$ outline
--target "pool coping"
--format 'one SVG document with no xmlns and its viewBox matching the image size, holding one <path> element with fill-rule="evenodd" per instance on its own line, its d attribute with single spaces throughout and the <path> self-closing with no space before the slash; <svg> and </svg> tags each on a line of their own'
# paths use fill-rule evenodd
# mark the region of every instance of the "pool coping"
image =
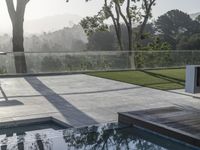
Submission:
<svg viewBox="0 0 200 150">
<path fill-rule="evenodd" d="M 42 117 L 40 118 L 26 119 L 10 121 L 0 122 L 0 127 L 1 129 L 4 128 L 14 127 L 19 126 L 23 126 L 32 124 L 43 123 L 51 121 L 63 127 L 67 128 L 71 128 L 72 126 L 60 120 L 53 117 Z"/>
<path fill-rule="evenodd" d="M 156 132 L 165 136 L 167 136 L 175 139 L 189 144 L 198 147 L 200 147 L 200 138 L 197 137 L 183 131 L 178 130 L 171 127 L 169 127 L 165 125 L 154 122 L 147 120 L 144 119 L 135 115 L 131 114 L 128 113 L 130 112 L 121 112 L 119 113 L 118 114 L 118 122 L 130 125 L 135 125 L 152 131 Z"/>
</svg>

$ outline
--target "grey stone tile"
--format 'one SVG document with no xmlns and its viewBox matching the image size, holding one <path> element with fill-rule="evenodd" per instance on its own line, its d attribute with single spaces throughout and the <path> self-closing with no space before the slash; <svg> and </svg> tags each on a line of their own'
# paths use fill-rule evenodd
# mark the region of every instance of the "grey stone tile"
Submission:
<svg viewBox="0 0 200 150">
<path fill-rule="evenodd" d="M 74 126 L 80 126 L 108 122 L 117 121 L 117 112 L 122 112 L 142 109 L 162 107 L 172 106 L 172 105 L 184 107 L 192 107 L 196 109 L 200 109 L 199 99 L 195 99 L 189 95 L 185 95 L 181 92 L 163 91 L 153 89 L 125 83 L 80 74 L 78 75 L 71 75 L 51 76 L 37 77 L 15 78 L 8 78 L 0 79 L 3 89 L 8 97 L 9 100 L 16 100 L 22 103 L 24 105 L 17 105 L 2 107 L 0 107 L 0 118 L 9 118 L 5 120 L 20 120 L 26 119 L 52 116 Z M 0 101 L 3 101 L 2 95 L 0 95 Z"/>
</svg>

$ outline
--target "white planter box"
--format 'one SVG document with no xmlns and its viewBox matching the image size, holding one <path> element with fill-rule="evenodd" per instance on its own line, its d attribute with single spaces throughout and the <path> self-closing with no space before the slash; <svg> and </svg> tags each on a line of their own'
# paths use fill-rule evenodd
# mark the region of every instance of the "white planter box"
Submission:
<svg viewBox="0 0 200 150">
<path fill-rule="evenodd" d="M 200 76 L 200 65 L 187 65 L 186 68 L 186 78 L 185 91 L 189 93 L 200 93 L 200 77 L 197 76 Z"/>
</svg>

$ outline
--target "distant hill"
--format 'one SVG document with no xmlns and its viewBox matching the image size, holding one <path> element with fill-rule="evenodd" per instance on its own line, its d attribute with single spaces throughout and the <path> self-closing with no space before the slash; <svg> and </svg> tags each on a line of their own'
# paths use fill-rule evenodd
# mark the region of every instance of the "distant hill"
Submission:
<svg viewBox="0 0 200 150">
<path fill-rule="evenodd" d="M 78 24 L 80 22 L 81 18 L 81 17 L 77 15 L 67 14 L 61 14 L 63 15 L 58 15 L 45 17 L 40 19 L 25 21 L 24 27 L 26 35 L 27 34 L 39 34 L 45 32 L 51 32 L 59 30 L 64 28 L 65 27 L 71 27 L 75 24 Z"/>
<path fill-rule="evenodd" d="M 198 16 L 200 15 L 200 12 L 196 13 L 190 14 L 190 16 L 193 20 L 194 19 Z"/>
<path fill-rule="evenodd" d="M 29 36 L 25 37 L 25 43 L 24 41 L 25 50 L 28 51 L 44 52 L 48 52 L 53 51 L 51 52 L 60 51 L 80 51 L 85 50 L 85 46 L 87 42 L 87 37 L 84 31 L 80 25 L 75 25 L 72 27 L 66 27 L 62 29 L 55 31 L 46 33 L 46 32 L 42 34 Z"/>
<path fill-rule="evenodd" d="M 41 34 L 37 34 L 25 35 L 24 39 L 24 43 L 25 51 L 38 52 L 43 52 L 68 51 L 82 51 L 86 49 L 87 37 L 83 29 L 80 25 L 73 25 L 73 27 L 65 27 L 59 30 L 50 32 L 45 32 Z M 0 51 L 12 51 L 12 39 L 10 35 L 6 34 L 2 35 L 0 35 Z"/>
</svg>

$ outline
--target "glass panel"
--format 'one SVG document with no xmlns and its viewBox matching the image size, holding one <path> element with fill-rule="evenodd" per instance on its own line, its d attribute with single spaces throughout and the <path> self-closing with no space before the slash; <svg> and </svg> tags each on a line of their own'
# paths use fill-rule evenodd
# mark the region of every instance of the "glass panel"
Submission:
<svg viewBox="0 0 200 150">
<path fill-rule="evenodd" d="M 136 51 L 131 53 L 127 51 L 96 51 L 74 52 L 53 52 L 49 53 L 37 52 L 13 53 L 11 52 L 6 54 L 4 53 L 0 55 L 0 74 L 16 74 L 15 64 L 17 56 L 19 59 L 25 57 L 26 62 L 27 66 L 27 74 L 48 73 L 76 72 L 97 71 L 125 70 L 136 69 L 147 69 L 164 68 L 181 67 L 185 67 L 185 65 L 191 64 L 196 65 L 200 64 L 200 51 L 180 51 L 173 50 L 169 51 Z"/>
</svg>

